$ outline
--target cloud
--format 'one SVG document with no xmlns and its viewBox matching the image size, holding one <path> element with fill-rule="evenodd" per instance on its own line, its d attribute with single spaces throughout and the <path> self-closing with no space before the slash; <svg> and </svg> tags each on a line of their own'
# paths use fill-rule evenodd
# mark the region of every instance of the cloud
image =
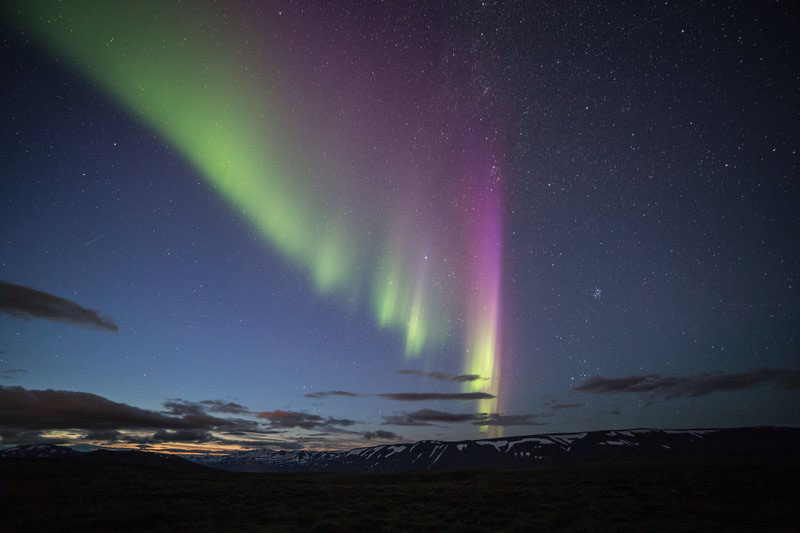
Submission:
<svg viewBox="0 0 800 533">
<path fill-rule="evenodd" d="M 17 374 L 25 373 L 28 371 L 24 369 L 14 368 L 9 368 L 11 369 L 0 370 L 0 378 L 6 379 L 13 380 Z"/>
<path fill-rule="evenodd" d="M 232 402 L 225 402 L 221 400 L 204 400 L 198 403 L 205 405 L 208 411 L 212 412 L 234 414 L 246 414 L 250 412 L 248 408 L 240 404 Z"/>
<path fill-rule="evenodd" d="M 163 404 L 168 414 L 183 416 L 208 416 L 206 412 L 219 412 L 235 414 L 246 414 L 250 411 L 244 406 L 233 403 L 226 403 L 219 400 L 206 400 L 198 402 L 192 402 L 176 398 L 167 400 Z"/>
<path fill-rule="evenodd" d="M 79 443 L 120 448 L 137 448 L 163 452 L 216 450 L 229 452 L 234 446 L 257 447 L 269 446 L 286 449 L 323 446 L 328 449 L 349 449 L 363 443 L 364 432 L 347 429 L 358 423 L 354 420 L 293 411 L 268 411 L 248 414 L 261 420 L 212 416 L 210 409 L 240 412 L 245 406 L 214 400 L 194 402 L 174 398 L 164 402 L 164 411 L 152 411 L 113 401 L 95 394 L 83 392 L 44 390 L 28 390 L 18 386 L 0 388 L 0 445 L 50 442 Z M 314 429 L 321 433 L 311 436 L 293 436 L 292 428 Z M 381 433 L 373 432 L 372 439 L 382 439 L 392 432 Z M 328 441 L 322 433 L 333 436 Z"/>
<path fill-rule="evenodd" d="M 356 424 L 357 422 L 353 420 L 349 419 L 344 419 L 332 417 L 325 418 L 326 424 L 337 426 L 350 426 Z"/>
<path fill-rule="evenodd" d="M 111 442 L 116 442 L 124 439 L 124 434 L 116 430 L 101 430 L 97 431 L 91 431 L 82 437 L 86 440 L 92 441 Z"/>
<path fill-rule="evenodd" d="M 730 373 L 702 374 L 696 376 L 676 377 L 663 377 L 657 374 L 616 378 L 594 377 L 588 379 L 582 384 L 574 388 L 575 391 L 596 394 L 605 394 L 628 393 L 647 394 L 667 399 L 682 397 L 700 397 L 719 392 L 726 392 L 746 389 L 763 384 L 771 384 L 776 387 L 788 390 L 800 389 L 800 370 L 788 369 L 757 368 L 741 373 Z"/>
<path fill-rule="evenodd" d="M 184 418 L 167 416 L 163 414 L 112 401 L 92 393 L 54 390 L 30 390 L 17 386 L 12 387 L 0 387 L 0 427 L 18 428 L 35 430 L 58 429 L 106 429 L 129 428 L 184 429 L 191 426 Z"/>
<path fill-rule="evenodd" d="M 244 430 L 225 431 L 221 433 L 224 435 L 237 436 L 261 435 L 281 434 L 285 432 L 281 430 L 269 429 L 248 429 Z"/>
<path fill-rule="evenodd" d="M 0 429 L 0 442 L 4 445 L 29 444 L 67 444 L 71 442 L 69 439 L 62 437 L 56 437 L 44 435 L 43 432 L 37 430 L 33 431 L 21 431 L 10 429 Z"/>
<path fill-rule="evenodd" d="M 471 392 L 469 393 L 389 393 L 379 394 L 380 397 L 400 401 L 422 401 L 445 400 L 470 400 L 491 399 L 496 397 L 491 394 L 483 392 Z"/>
<path fill-rule="evenodd" d="M 461 414 L 429 409 L 422 409 L 412 412 L 384 417 L 383 425 L 418 426 L 425 426 L 434 425 L 431 423 L 459 423 L 475 421 L 483 417 L 481 414 Z"/>
<path fill-rule="evenodd" d="M 559 411 L 561 410 L 574 408 L 586 405 L 582 403 L 554 403 L 550 404 L 550 408 L 555 411 Z"/>
<path fill-rule="evenodd" d="M 432 426 L 435 424 L 421 420 L 415 418 L 406 414 L 385 416 L 382 425 L 407 426 Z"/>
<path fill-rule="evenodd" d="M 357 424 L 354 420 L 330 417 L 324 418 L 319 415 L 296 411 L 275 410 L 256 413 L 258 418 L 268 420 L 271 428 L 300 428 L 309 430 L 314 429 L 319 429 L 327 431 L 343 431 L 338 427 L 345 427 Z"/>
<path fill-rule="evenodd" d="M 365 395 L 352 392 L 337 390 L 305 394 L 305 397 L 319 399 L 333 396 L 348 397 L 356 397 L 375 396 L 398 401 L 424 401 L 447 400 L 470 400 L 491 399 L 496 397 L 491 394 L 483 392 L 455 393 L 435 393 L 431 392 L 419 393 L 385 393 L 374 395 Z M 400 371 L 403 372 L 417 372 L 415 371 Z"/>
<path fill-rule="evenodd" d="M 303 450 L 306 444 L 304 442 L 294 441 L 284 441 L 279 443 L 275 443 L 275 447 L 279 449 L 286 450 Z"/>
<path fill-rule="evenodd" d="M 397 440 L 403 438 L 398 435 L 394 433 L 389 431 L 380 430 L 376 430 L 373 432 L 368 431 L 363 434 L 364 439 L 369 440 Z"/>
<path fill-rule="evenodd" d="M 156 431 L 151 434 L 142 435 L 136 434 L 129 434 L 114 430 L 96 431 L 90 432 L 83 436 L 84 440 L 95 442 L 102 442 L 107 444 L 116 443 L 147 444 L 158 444 L 168 442 L 190 442 L 194 443 L 219 442 L 220 440 L 207 431 L 201 430 L 187 429 L 189 430 L 160 430 Z"/>
<path fill-rule="evenodd" d="M 179 399 L 171 399 L 164 402 L 163 404 L 168 414 L 181 416 L 188 415 L 205 414 L 205 407 L 195 402 L 191 402 Z"/>
<path fill-rule="evenodd" d="M 199 402 L 171 399 L 164 402 L 164 411 L 152 411 L 113 401 L 93 393 L 52 390 L 28 390 L 20 386 L 0 387 L 0 436 L 2 445 L 41 442 L 81 443 L 126 448 L 137 447 L 154 451 L 174 451 L 169 442 L 183 449 L 206 450 L 210 449 L 229 450 L 231 446 L 257 447 L 267 445 L 286 449 L 319 446 L 342 448 L 363 442 L 363 432 L 347 429 L 358 423 L 354 420 L 293 411 L 267 411 L 253 414 L 244 406 L 218 400 L 206 400 Z M 319 433 L 309 440 L 304 437 L 286 439 L 293 433 L 292 428 L 312 429 L 340 437 L 328 442 Z M 245 409 L 248 416 L 258 416 L 259 420 L 214 416 L 208 412 L 212 410 L 239 413 Z M 377 439 L 384 438 L 374 432 Z"/>
<path fill-rule="evenodd" d="M 29 390 L 19 386 L 9 387 L 0 386 L 0 429 L 13 432 L 60 430 L 70 429 L 94 432 L 110 432 L 122 430 L 172 430 L 179 438 L 189 434 L 184 431 L 207 431 L 219 429 L 244 429 L 257 428 L 258 422 L 246 420 L 214 417 L 195 409 L 188 403 L 168 402 L 173 408 L 166 413 L 155 412 L 113 401 L 93 393 L 56 390 Z M 108 438 L 113 433 L 105 433 Z"/>
<path fill-rule="evenodd" d="M 114 332 L 118 331 L 117 324 L 93 310 L 82 307 L 74 302 L 51 294 L 15 284 L 0 281 L 0 311 L 17 316 L 41 318 L 103 329 Z"/>
<path fill-rule="evenodd" d="M 517 415 L 505 415 L 494 413 L 481 420 L 472 423 L 475 425 L 510 426 L 538 426 L 547 425 L 547 422 L 539 422 L 532 420 L 537 417 L 533 414 Z"/>
<path fill-rule="evenodd" d="M 484 379 L 480 375 L 474 374 L 469 374 L 455 375 L 439 371 L 427 372 L 415 370 L 398 370 L 398 373 L 404 375 L 409 375 L 421 377 L 427 377 L 441 381 L 464 382 L 470 382 Z"/>
<path fill-rule="evenodd" d="M 255 426 L 254 422 L 238 419 L 222 418 L 209 415 L 206 411 L 207 406 L 201 402 L 191 402 L 178 399 L 174 399 L 163 402 L 168 414 L 178 416 L 187 422 L 190 426 L 198 428 L 235 428 L 245 426 Z"/>
<path fill-rule="evenodd" d="M 178 430 L 176 431 L 160 430 L 151 435 L 152 442 L 206 442 L 218 440 L 212 436 L 210 432 L 202 430 Z"/>
<path fill-rule="evenodd" d="M 542 422 L 535 422 L 536 415 L 531 414 L 517 415 L 505 415 L 497 413 L 454 413 L 430 409 L 422 409 L 412 412 L 384 417 L 383 425 L 414 426 L 429 426 L 438 423 L 470 423 L 474 425 L 489 425 L 500 426 L 523 425 L 546 425 Z"/>
<path fill-rule="evenodd" d="M 333 391 L 328 391 L 311 393 L 305 394 L 305 397 L 319 399 L 328 397 L 332 396 L 347 397 L 359 397 L 363 395 L 347 391 L 335 390 L 331 390 Z"/>
</svg>

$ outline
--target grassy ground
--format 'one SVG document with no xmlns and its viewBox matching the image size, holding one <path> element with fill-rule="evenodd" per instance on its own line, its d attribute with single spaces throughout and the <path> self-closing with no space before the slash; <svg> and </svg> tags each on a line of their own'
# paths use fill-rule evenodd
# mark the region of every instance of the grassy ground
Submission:
<svg viewBox="0 0 800 533">
<path fill-rule="evenodd" d="M 798 531 L 800 527 L 800 466 L 783 466 L 659 464 L 599 465 L 514 472 L 460 472 L 370 475 L 262 474 L 230 474 L 222 472 L 179 473 L 134 466 L 117 465 L 90 469 L 57 461 L 0 461 L 0 530 L 89 530 L 382 531 L 455 531 L 616 530 L 620 531 L 701 530 Z"/>
</svg>

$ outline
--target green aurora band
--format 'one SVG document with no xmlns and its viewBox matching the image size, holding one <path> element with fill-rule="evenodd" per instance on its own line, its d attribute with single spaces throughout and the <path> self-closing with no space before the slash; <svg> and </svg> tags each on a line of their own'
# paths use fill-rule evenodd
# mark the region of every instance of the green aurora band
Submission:
<svg viewBox="0 0 800 533">
<path fill-rule="evenodd" d="M 464 370 L 490 378 L 464 387 L 499 393 L 499 255 L 501 235 L 498 193 L 466 192 L 474 199 L 463 211 L 478 212 L 478 222 L 464 225 L 477 237 L 466 236 L 466 252 L 459 252 L 459 244 L 444 243 L 456 251 L 446 265 L 439 255 L 429 260 L 426 250 L 442 248 L 441 243 L 419 241 L 419 216 L 412 210 L 393 210 L 391 205 L 377 201 L 371 217 L 348 215 L 350 205 L 341 199 L 341 188 L 329 186 L 332 176 L 314 177 L 328 169 L 316 169 L 304 159 L 311 150 L 293 124 L 297 118 L 286 103 L 293 97 L 278 81 L 281 61 L 276 57 L 274 73 L 263 65 L 271 64 L 270 49 L 253 52 L 236 21 L 223 21 L 211 5 L 194 6 L 189 13 L 166 2 L 53 2 L 21 1 L 9 8 L 38 41 L 174 146 L 231 208 L 249 221 L 261 237 L 293 265 L 304 268 L 318 293 L 335 293 L 354 303 L 364 299 L 364 281 L 379 326 L 404 331 L 406 356 L 418 356 L 427 347 L 447 340 L 454 330 L 462 329 L 466 356 Z M 462 276 L 450 279 L 459 255 L 476 258 Z M 481 410 L 496 411 L 496 401 L 482 401 Z M 392 220 L 382 226 L 373 222 L 382 216 Z M 369 232 L 359 231 L 365 226 L 377 229 Z M 493 176 L 490 187 L 499 187 Z"/>
</svg>

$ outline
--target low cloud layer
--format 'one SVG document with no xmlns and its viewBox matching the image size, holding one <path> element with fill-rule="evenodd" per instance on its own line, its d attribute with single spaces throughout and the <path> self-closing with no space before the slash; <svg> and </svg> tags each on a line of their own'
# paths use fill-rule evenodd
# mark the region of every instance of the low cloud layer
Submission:
<svg viewBox="0 0 800 533">
<path fill-rule="evenodd" d="M 171 416 L 112 401 L 93 393 L 53 390 L 30 390 L 17 386 L 12 387 L 0 387 L 0 427 L 33 430 L 64 429 L 85 429 L 94 430 L 117 429 L 140 429 L 144 428 L 159 429 L 188 429 L 194 427 L 193 423 L 182 417 Z"/>
<path fill-rule="evenodd" d="M 51 294 L 15 284 L 0 281 L 0 311 L 16 316 L 46 319 L 102 329 L 115 332 L 119 329 L 113 321 L 94 310 L 85 308 L 74 302 Z"/>
<path fill-rule="evenodd" d="M 574 388 L 575 391 L 596 394 L 610 394 L 625 393 L 646 394 L 667 399 L 682 397 L 700 397 L 719 392 L 727 392 L 747 389 L 758 385 L 769 384 L 781 389 L 792 390 L 800 389 L 800 370 L 765 368 L 755 368 L 743 373 L 721 373 L 682 377 L 663 377 L 657 374 L 616 378 L 595 377 L 587 379 L 584 383 Z"/>
<path fill-rule="evenodd" d="M 140 444 L 159 444 L 171 442 L 188 443 L 196 443 L 219 442 L 209 431 L 201 430 L 160 430 L 148 435 L 135 435 L 127 434 L 114 430 L 107 431 L 96 431 L 90 432 L 83 436 L 83 439 L 94 442 L 101 442 L 105 444 L 119 443 Z"/>
<path fill-rule="evenodd" d="M 455 375 L 439 371 L 427 372 L 415 370 L 399 370 L 398 373 L 403 375 L 407 375 L 421 377 L 426 377 L 441 381 L 462 382 L 471 382 L 483 379 L 480 375 L 474 374 L 467 374 Z"/>
<path fill-rule="evenodd" d="M 83 432 L 82 440 L 109 443 L 153 444 L 167 442 L 220 442 L 210 432 L 217 431 L 259 433 L 263 432 L 257 421 L 213 416 L 206 411 L 208 405 L 178 400 L 170 400 L 164 403 L 165 411 L 156 412 L 113 401 L 93 393 L 57 390 L 30 390 L 19 386 L 9 387 L 0 386 L 0 435 L 3 444 L 42 442 L 67 442 L 63 437 L 54 437 L 47 432 Z M 214 400 L 211 408 L 219 407 Z"/>
<path fill-rule="evenodd" d="M 0 444 L 7 445 L 30 444 L 69 444 L 72 442 L 68 439 L 63 437 L 55 437 L 43 435 L 41 431 L 25 431 L 9 429 L 4 429 L 0 428 Z"/>
<path fill-rule="evenodd" d="M 467 423 L 480 426 L 487 425 L 501 426 L 524 425 L 543 425 L 547 423 L 535 421 L 536 416 L 532 414 L 514 415 L 507 415 L 496 413 L 454 413 L 431 409 L 423 409 L 412 412 L 404 413 L 384 417 L 383 425 L 412 426 L 428 426 L 440 424 Z"/>
<path fill-rule="evenodd" d="M 162 411 L 147 410 L 111 400 L 92 393 L 56 390 L 29 390 L 18 386 L 10 387 L 0 386 L 0 445 L 39 443 L 87 444 L 123 448 L 135 448 L 161 452 L 172 451 L 232 450 L 238 447 L 269 447 L 275 449 L 298 449 L 305 448 L 348 449 L 362 445 L 364 440 L 395 440 L 401 437 L 389 431 L 355 431 L 349 427 L 358 423 L 354 420 L 294 411 L 282 410 L 255 412 L 241 404 L 219 400 L 188 401 L 176 398 L 164 402 Z M 303 435 L 300 430 L 310 430 L 319 432 L 312 435 Z"/>
</svg>

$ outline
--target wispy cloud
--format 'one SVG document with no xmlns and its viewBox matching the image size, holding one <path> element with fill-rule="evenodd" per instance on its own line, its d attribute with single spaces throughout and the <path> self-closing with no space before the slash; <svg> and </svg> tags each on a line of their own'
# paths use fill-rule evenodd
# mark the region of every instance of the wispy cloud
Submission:
<svg viewBox="0 0 800 533">
<path fill-rule="evenodd" d="M 402 437 L 393 432 L 381 430 L 377 430 L 373 431 L 368 431 L 363 434 L 364 439 L 369 440 L 397 440 L 402 438 Z"/>
<path fill-rule="evenodd" d="M 389 393 L 379 394 L 378 396 L 383 398 L 400 401 L 433 401 L 442 400 L 446 401 L 455 400 L 470 400 L 491 399 L 497 396 L 483 392 L 455 393 L 442 393 L 424 392 L 422 393 Z"/>
<path fill-rule="evenodd" d="M 484 415 L 471 413 L 463 414 L 430 409 L 423 409 L 412 412 L 393 415 L 384 417 L 383 425 L 416 426 L 424 426 L 433 425 L 433 423 L 459 423 L 476 421 Z"/>
<path fill-rule="evenodd" d="M 509 415 L 494 413 L 458 413 L 429 409 L 422 409 L 416 411 L 398 414 L 384 417 L 383 425 L 412 426 L 429 426 L 439 424 L 462 423 L 469 423 L 476 425 L 510 426 L 515 425 L 543 425 L 547 423 L 535 421 L 536 414 Z"/>
<path fill-rule="evenodd" d="M 332 396 L 337 397 L 361 397 L 362 395 L 357 393 L 339 390 L 334 390 L 330 391 L 325 391 L 321 392 L 309 393 L 305 394 L 305 397 L 318 399 L 330 397 Z"/>
<path fill-rule="evenodd" d="M 398 370 L 398 374 L 422 377 L 426 377 L 441 381 L 462 382 L 471 382 L 483 379 L 480 375 L 474 374 L 466 374 L 456 375 L 438 371 L 427 372 L 416 370 Z"/>
<path fill-rule="evenodd" d="M 164 406 L 167 414 L 178 416 L 194 427 L 199 428 L 218 428 L 216 429 L 228 428 L 251 427 L 255 425 L 255 422 L 240 419 L 228 418 L 222 418 L 208 414 L 206 405 L 201 402 L 191 402 L 178 399 L 175 399 L 164 402 Z"/>
<path fill-rule="evenodd" d="M 0 428 L 0 442 L 4 445 L 29 444 L 70 444 L 71 440 L 62 436 L 55 437 L 43 434 L 43 431 L 33 430 L 28 430 L 6 429 Z"/>
<path fill-rule="evenodd" d="M 272 428 L 299 428 L 308 430 L 315 429 L 330 431 L 341 431 L 341 427 L 346 427 L 356 424 L 356 421 L 348 419 L 331 417 L 323 417 L 319 415 L 299 411 L 277 410 L 272 411 L 265 411 L 257 413 L 258 418 L 267 420 Z"/>
<path fill-rule="evenodd" d="M 489 399 L 496 397 L 491 394 L 483 392 L 456 393 L 414 392 L 383 393 L 372 395 L 339 390 L 333 390 L 306 394 L 305 397 L 318 399 L 330 397 L 379 397 L 392 400 L 401 401 L 431 401 L 472 400 Z"/>
<path fill-rule="evenodd" d="M 14 368 L 0 370 L 0 378 L 10 380 L 15 379 L 17 375 L 28 372 L 24 369 Z"/>
<path fill-rule="evenodd" d="M 221 400 L 205 400 L 198 402 L 201 404 L 210 412 L 232 414 L 248 414 L 250 411 L 247 407 L 237 403 L 231 402 L 225 402 Z"/>
<path fill-rule="evenodd" d="M 646 394 L 666 399 L 681 397 L 700 397 L 719 392 L 726 392 L 746 389 L 763 384 L 770 384 L 779 388 L 789 390 L 800 389 L 800 370 L 767 368 L 757 368 L 741 373 L 728 373 L 704 374 L 693 376 L 682 376 L 664 377 L 654 374 L 616 378 L 594 377 L 588 379 L 582 384 L 574 388 L 575 391 L 596 394 L 608 394 L 627 393 Z"/>
<path fill-rule="evenodd" d="M 40 318 L 98 328 L 114 332 L 118 331 L 118 327 L 113 321 L 94 310 L 85 308 L 74 302 L 51 294 L 15 284 L 0 281 L 0 311 L 16 316 Z"/>
<path fill-rule="evenodd" d="M 487 416 L 485 419 L 473 422 L 473 425 L 511 426 L 540 426 L 547 425 L 548 423 L 534 420 L 537 416 L 532 414 L 516 415 L 506 415 L 495 413 Z"/>
<path fill-rule="evenodd" d="M 124 433 L 116 430 L 98 431 L 90 432 L 83 436 L 83 439 L 93 442 L 101 442 L 105 444 L 119 443 L 142 444 L 157 444 L 173 442 L 178 443 L 199 443 L 218 442 L 221 440 L 208 431 L 190 429 L 188 430 L 159 430 L 151 434 L 140 435 Z"/>
<path fill-rule="evenodd" d="M 567 409 L 571 409 L 585 406 L 585 403 L 552 403 L 548 406 L 554 411 L 559 411 Z"/>
</svg>

